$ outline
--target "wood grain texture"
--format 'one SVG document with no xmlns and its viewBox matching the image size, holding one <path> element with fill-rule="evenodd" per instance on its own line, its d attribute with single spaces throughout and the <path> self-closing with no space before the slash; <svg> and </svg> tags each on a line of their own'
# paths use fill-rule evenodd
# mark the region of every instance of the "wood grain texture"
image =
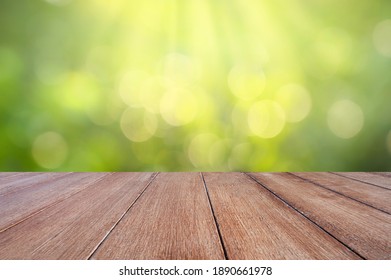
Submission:
<svg viewBox="0 0 391 280">
<path fill-rule="evenodd" d="M 384 173 L 384 175 L 371 173 L 361 172 L 336 172 L 338 173 L 333 173 L 335 174 L 346 177 L 351 179 L 356 180 L 367 183 L 372 185 L 376 185 L 381 187 L 386 188 L 391 190 L 391 177 L 386 176 L 390 173 Z"/>
<path fill-rule="evenodd" d="M 391 215 L 382 212 L 356 201 L 347 198 L 334 192 L 325 189 L 288 174 L 268 173 L 250 173 L 254 178 L 284 200 L 335 237 L 366 259 L 391 259 Z"/>
<path fill-rule="evenodd" d="M 351 259 L 358 259 L 359 257 L 307 219 L 285 204 L 275 196 L 246 175 L 239 173 L 204 173 L 206 184 L 229 258 L 234 259 Z"/>
<path fill-rule="evenodd" d="M 196 173 L 160 173 L 108 237 L 93 255 L 93 259 L 224 259 L 223 250 L 220 243 L 217 230 L 215 225 L 205 189 L 200 174 Z"/>
<path fill-rule="evenodd" d="M 391 172 L 371 172 L 368 174 L 374 174 L 386 177 L 391 177 Z"/>
<path fill-rule="evenodd" d="M 389 189 L 384 187 L 391 178 L 391 173 L 353 173 L 360 178 L 355 179 L 329 173 L 204 173 L 206 185 L 200 173 L 160 173 L 155 177 L 154 173 L 86 173 L 0 172 L 0 259 L 225 259 L 356 259 L 361 257 L 371 259 L 391 259 L 391 223 Z"/>
<path fill-rule="evenodd" d="M 24 173 L 31 173 L 29 172 L 0 172 L 0 178 L 4 178 L 9 176 L 20 175 Z"/>
<path fill-rule="evenodd" d="M 22 176 L 32 176 L 29 174 L 33 174 L 35 172 L 0 172 L 0 182 L 5 178 L 15 177 Z"/>
<path fill-rule="evenodd" d="M 19 182 L 31 180 L 35 177 L 44 175 L 48 176 L 48 174 L 52 174 L 52 173 L 32 172 L 26 172 L 22 173 L 9 173 L 3 174 L 5 173 L 0 173 L 0 191 L 4 188 L 10 187 L 11 185 L 16 186 L 18 186 Z"/>
<path fill-rule="evenodd" d="M 105 173 L 73 173 L 55 180 L 41 183 L 37 183 L 27 188 L 22 188 L 18 191 L 6 193 L 0 197 L 0 232 L 15 224 L 16 224 L 34 214 L 49 206 L 78 192 L 106 175 Z"/>
<path fill-rule="evenodd" d="M 87 259 L 115 225 L 147 185 L 152 178 L 153 173 L 116 173 L 114 174 L 107 174 L 100 180 L 90 185 L 71 197 L 62 201 L 9 229 L 0 234 L 0 258 L 5 259 Z M 92 180 L 94 174 L 90 174 Z"/>
<path fill-rule="evenodd" d="M 386 189 L 377 187 L 364 183 L 358 181 L 354 181 L 347 178 L 336 175 L 336 174 L 320 172 L 305 172 L 301 173 L 294 173 L 294 175 L 298 176 L 304 179 L 320 185 L 326 188 L 334 191 L 361 202 L 391 214 L 391 190 Z"/>
<path fill-rule="evenodd" d="M 33 187 L 38 184 L 42 184 L 49 181 L 58 179 L 73 173 L 67 173 L 35 173 L 25 174 L 26 176 L 15 178 L 13 177 L 8 179 L 7 181 L 3 180 L 0 184 L 0 196 L 10 195 L 12 193 L 16 193 L 20 191 L 25 188 Z"/>
</svg>

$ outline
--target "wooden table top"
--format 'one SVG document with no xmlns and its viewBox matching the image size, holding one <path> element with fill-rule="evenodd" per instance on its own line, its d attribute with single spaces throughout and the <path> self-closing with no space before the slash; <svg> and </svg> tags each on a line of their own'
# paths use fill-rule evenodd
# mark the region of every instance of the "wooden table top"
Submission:
<svg viewBox="0 0 391 280">
<path fill-rule="evenodd" d="M 70 173 L 8 172 L 0 174 L 0 259 L 209 259 L 391 259 L 391 173 L 193 173 Z"/>
</svg>

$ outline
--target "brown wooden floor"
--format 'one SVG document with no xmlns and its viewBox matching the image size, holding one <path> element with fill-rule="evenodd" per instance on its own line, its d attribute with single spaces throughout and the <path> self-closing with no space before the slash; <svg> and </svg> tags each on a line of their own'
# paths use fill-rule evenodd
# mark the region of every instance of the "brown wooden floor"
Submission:
<svg viewBox="0 0 391 280">
<path fill-rule="evenodd" d="M 0 259 L 391 259 L 391 173 L 21 173 L 0 173 Z"/>
</svg>

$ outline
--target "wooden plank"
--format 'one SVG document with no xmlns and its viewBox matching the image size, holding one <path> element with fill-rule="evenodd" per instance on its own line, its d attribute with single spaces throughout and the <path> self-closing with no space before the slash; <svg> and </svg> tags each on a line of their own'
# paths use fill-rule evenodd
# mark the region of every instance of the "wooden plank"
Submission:
<svg viewBox="0 0 391 280">
<path fill-rule="evenodd" d="M 41 183 L 37 183 L 28 188 L 23 188 L 16 192 L 7 193 L 1 196 L 0 197 L 0 232 L 21 221 L 49 206 L 78 192 L 94 182 L 95 181 L 100 179 L 107 175 L 107 173 L 74 173 L 66 176 Z"/>
<path fill-rule="evenodd" d="M 239 173 L 204 173 L 205 181 L 227 253 L 230 259 L 358 259 L 359 257 L 339 242 L 310 221 L 288 206 L 275 196 L 246 175 Z"/>
<path fill-rule="evenodd" d="M 382 175 L 364 172 L 336 172 L 338 173 L 333 173 L 335 174 L 355 180 L 363 182 L 381 187 L 386 188 L 391 190 L 391 178 L 387 176 L 382 176 Z"/>
<path fill-rule="evenodd" d="M 116 173 L 106 176 L 98 181 L 94 180 L 96 175 L 88 177 L 93 184 L 69 198 L 46 209 L 33 217 L 26 220 L 0 234 L 0 259 L 87 259 L 97 246 L 121 218 L 147 185 L 152 178 L 153 173 Z"/>
<path fill-rule="evenodd" d="M 293 176 L 289 174 L 267 173 L 250 173 L 254 178 L 284 200 L 335 237 L 351 248 L 366 259 L 391 259 L 391 215 L 384 213 L 359 202 L 352 200 L 299 178 Z"/>
<path fill-rule="evenodd" d="M 36 185 L 41 184 L 48 181 L 58 179 L 73 173 L 62 173 L 48 172 L 46 173 L 37 173 L 31 174 L 33 173 L 24 174 L 28 176 L 15 178 L 13 177 L 8 179 L 8 181 L 0 183 L 0 196 L 8 195 L 12 193 L 16 193 L 21 191 L 22 189 L 30 187 L 34 187 Z"/>
<path fill-rule="evenodd" d="M 99 248 L 91 258 L 96 259 L 225 259 L 206 193 L 200 174 L 196 173 L 160 173 L 152 183 Z"/>
<path fill-rule="evenodd" d="M 35 176 L 39 176 L 45 173 L 40 172 L 14 172 L 10 173 L 6 172 L 7 173 L 2 172 L 1 174 L 0 172 L 0 189 L 7 186 L 11 183 L 16 183 L 17 181 L 27 179 L 32 178 Z"/>
<path fill-rule="evenodd" d="M 391 172 L 372 172 L 370 173 L 375 174 L 386 177 L 391 177 Z"/>
<path fill-rule="evenodd" d="M 0 180 L 4 178 L 10 177 L 14 176 L 19 175 L 22 173 L 20 172 L 0 172 Z"/>
<path fill-rule="evenodd" d="M 377 187 L 364 183 L 358 181 L 354 181 L 344 177 L 339 176 L 335 174 L 322 172 L 304 172 L 300 173 L 293 173 L 295 175 L 315 183 L 351 198 L 386 212 L 386 213 L 391 214 L 391 190 L 386 189 Z"/>
</svg>

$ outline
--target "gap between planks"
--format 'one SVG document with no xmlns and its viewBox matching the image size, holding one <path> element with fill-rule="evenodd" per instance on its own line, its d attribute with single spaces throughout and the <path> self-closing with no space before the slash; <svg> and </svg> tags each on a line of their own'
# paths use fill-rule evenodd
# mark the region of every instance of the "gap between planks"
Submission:
<svg viewBox="0 0 391 280">
<path fill-rule="evenodd" d="M 199 173 L 192 172 L 182 173 L 161 173 L 151 184 L 139 200 L 122 219 L 103 244 L 90 259 L 221 259 L 225 259 L 223 249 L 218 234 L 202 179 Z"/>
<path fill-rule="evenodd" d="M 346 245 L 343 241 L 339 240 L 337 232 L 337 238 L 333 234 L 333 229 L 330 233 L 327 229 L 327 224 L 324 228 L 321 220 L 320 224 L 317 224 L 317 217 L 314 221 L 310 216 L 306 217 L 307 213 L 293 200 L 293 202 L 290 197 L 286 197 L 284 193 L 280 193 L 278 189 L 275 192 L 273 183 L 269 188 L 270 181 L 269 183 L 263 182 L 261 177 L 258 182 L 257 175 L 242 173 L 245 177 L 249 177 L 251 181 L 255 181 L 255 185 L 263 189 L 276 199 L 280 201 L 295 212 L 302 216 L 320 230 L 324 232 L 347 249 L 349 249 L 362 258 L 366 258 L 359 254 L 349 246 Z M 149 179 L 144 181 L 143 185 L 140 186 L 141 192 L 139 192 L 133 202 L 124 206 L 118 214 L 119 214 L 113 221 L 111 228 L 107 228 L 100 237 L 100 239 L 97 238 L 95 245 L 90 247 L 88 252 L 87 250 L 84 258 L 91 259 L 95 253 L 104 242 L 112 236 L 112 232 L 116 229 L 117 225 L 121 223 L 130 213 L 134 207 L 135 203 L 140 204 L 139 199 L 145 197 L 144 193 L 149 191 L 153 187 L 149 187 L 155 180 L 159 173 L 153 173 Z M 229 257 L 227 253 L 226 245 L 231 246 L 230 243 L 224 244 L 223 236 L 221 230 L 224 230 L 224 223 L 220 225 L 216 215 L 219 215 L 219 206 L 218 201 L 215 201 L 213 196 L 217 186 L 214 187 L 212 183 L 209 190 L 206 182 L 208 178 L 207 173 L 205 173 L 206 178 L 204 178 L 204 174 L 201 172 L 198 177 L 201 178 L 200 184 L 202 184 L 200 190 L 204 189 L 204 196 L 206 194 L 205 206 L 209 204 L 209 210 L 211 216 L 210 223 L 214 225 L 217 236 L 215 244 L 218 245 L 218 238 L 220 238 L 220 247 L 224 254 L 225 260 Z M 346 198 L 350 198 L 357 203 L 367 206 L 372 206 L 352 198 L 327 187 L 323 186 L 321 182 L 317 184 L 308 179 L 292 174 L 292 178 L 296 177 L 299 181 L 303 182 L 307 181 L 307 184 L 318 186 L 319 190 L 324 189 L 323 192 L 330 192 L 337 196 L 340 195 Z M 36 215 L 44 210 L 49 208 L 73 196 L 82 191 L 81 189 L 67 197 L 64 197 L 50 205 L 39 210 L 26 217 L 24 220 Z M 96 180 L 94 184 L 104 179 L 103 177 Z M 5 174 L 8 176 L 13 177 L 13 175 Z M 367 184 L 368 183 L 359 181 L 361 183 Z M 354 185 L 352 181 L 350 182 Z"/>
<path fill-rule="evenodd" d="M 128 207 L 134 199 L 152 178 L 155 173 L 138 173 L 126 174 L 116 173 L 105 176 L 102 180 L 91 185 L 68 200 L 59 203 L 34 217 L 12 228 L 0 236 L 0 259 L 3 255 L 7 259 L 86 259 L 102 238 Z M 130 183 L 132 187 L 128 188 Z"/>
<path fill-rule="evenodd" d="M 387 190 L 391 190 L 391 186 L 383 186 L 381 185 L 377 182 L 369 182 L 365 180 L 357 178 L 352 177 L 347 175 L 342 172 L 327 172 L 329 173 L 337 175 L 344 178 L 359 182 L 373 186 Z M 374 176 L 380 176 L 384 178 L 390 178 L 390 176 L 377 174 L 375 172 Z"/>
<path fill-rule="evenodd" d="M 230 173 L 220 173 L 205 173 L 205 179 L 215 208 L 217 220 L 221 227 L 222 236 L 227 248 L 229 259 L 361 259 L 358 255 L 345 246 L 298 213 L 265 188 L 260 187 L 258 183 L 245 174 L 236 172 Z"/>
<path fill-rule="evenodd" d="M 307 178 L 304 177 L 291 172 L 287 172 L 287 174 L 289 174 L 293 176 L 303 180 L 314 185 L 333 192 L 346 198 L 349 199 L 353 200 L 359 203 L 361 203 L 376 210 L 380 211 L 386 214 L 390 215 L 391 213 L 362 200 L 355 198 L 351 195 L 344 194 L 343 192 L 335 190 L 321 183 L 316 182 L 311 179 Z M 355 181 L 366 184 L 364 182 L 358 180 L 355 180 Z M 352 179 L 351 178 L 343 176 L 342 177 L 343 178 L 348 179 Z M 339 175 L 334 173 L 330 172 L 328 174 Z M 379 187 L 383 190 L 384 188 Z M 388 192 L 388 189 L 384 189 L 387 190 Z"/>
<path fill-rule="evenodd" d="M 3 228 L 0 228 L 0 233 L 4 232 L 31 218 L 32 218 L 42 212 L 55 206 L 77 194 L 84 190 L 84 188 L 83 188 L 76 191 L 75 192 L 63 197 L 58 199 L 53 202 L 48 204 L 29 214 L 25 216 Z M 85 188 L 89 186 L 97 183 L 104 179 L 105 177 L 111 175 L 109 174 L 113 174 L 113 172 L 111 172 L 93 181 L 88 183 Z M 70 173 L 65 175 L 59 178 L 62 178 L 67 176 L 71 176 L 76 172 L 72 172 Z"/>
<path fill-rule="evenodd" d="M 205 181 L 204 176 L 202 172 L 200 172 L 200 175 L 203 182 L 208 200 L 208 201 L 212 215 L 214 220 L 215 226 L 217 230 L 219 237 L 220 242 L 223 250 L 225 259 L 228 260 L 229 260 L 226 247 L 223 240 L 219 224 L 216 217 L 212 202 L 211 203 L 210 195 L 208 190 L 207 185 Z"/>
<path fill-rule="evenodd" d="M 110 228 L 106 234 L 102 239 L 91 252 L 87 258 L 89 260 L 91 259 L 99 248 L 105 241 L 109 236 L 110 234 L 114 229 L 121 221 L 123 218 L 130 210 L 133 206 L 144 193 L 151 184 L 156 178 L 158 176 L 159 172 L 156 172 L 153 176 L 140 193 L 131 204 L 124 212 L 119 218 L 115 224 Z"/>
<path fill-rule="evenodd" d="M 356 201 L 348 199 L 335 193 L 298 178 L 285 173 L 252 173 L 250 174 L 262 183 L 267 185 L 269 189 L 279 195 L 309 218 L 314 221 L 344 243 L 348 245 L 367 259 L 390 259 L 391 245 L 391 240 L 388 238 L 391 231 L 390 215 L 377 210 Z"/>
<path fill-rule="evenodd" d="M 366 260 L 366 258 L 349 246 L 332 234 L 325 229 L 320 225 L 308 217 L 302 212 L 298 209 L 289 203 L 283 198 L 271 190 L 265 185 L 251 175 L 247 173 L 244 173 L 254 181 L 261 187 L 267 190 L 268 191 L 278 199 L 280 200 L 289 207 L 298 213 L 307 220 L 309 221 L 321 230 L 338 242 L 353 252 L 362 259 Z M 298 177 L 301 179 L 303 178 Z"/>
</svg>

